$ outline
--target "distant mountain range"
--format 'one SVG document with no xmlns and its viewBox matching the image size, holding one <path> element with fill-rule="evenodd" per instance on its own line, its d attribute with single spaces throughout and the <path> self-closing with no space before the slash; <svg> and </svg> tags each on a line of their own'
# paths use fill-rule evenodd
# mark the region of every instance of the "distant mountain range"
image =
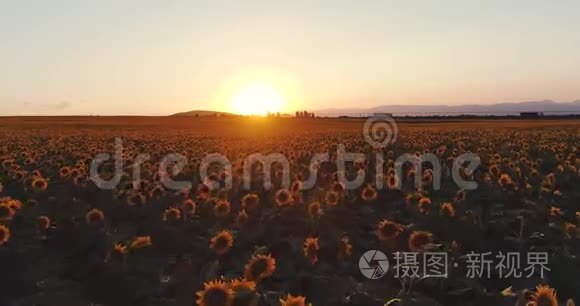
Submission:
<svg viewBox="0 0 580 306">
<path fill-rule="evenodd" d="M 192 110 L 194 111 L 183 112 L 170 115 L 172 117 L 189 117 L 208 116 L 240 116 L 235 114 L 224 112 L 215 111 L 199 110 Z"/>
<path fill-rule="evenodd" d="M 510 103 L 484 104 L 446 105 L 385 105 L 368 108 L 335 108 L 321 109 L 314 111 L 318 116 L 331 116 L 368 114 L 381 112 L 386 113 L 391 113 L 397 115 L 459 115 L 463 114 L 470 115 L 503 115 L 518 114 L 522 112 L 544 112 L 546 115 L 555 114 L 563 115 L 568 114 L 580 114 L 580 100 L 570 102 L 560 103 L 550 100 L 544 100 L 542 101 L 537 101 Z"/>
<path fill-rule="evenodd" d="M 446 105 L 385 105 L 368 108 L 332 108 L 312 110 L 318 116 L 353 116 L 368 115 L 374 113 L 390 113 L 401 116 L 442 115 L 493 115 L 516 115 L 522 112 L 542 112 L 547 115 L 555 115 L 580 114 L 580 100 L 569 102 L 557 102 L 550 100 L 544 100 L 542 101 L 519 102 L 511 103 L 484 104 Z M 195 110 L 193 111 L 183 112 L 170 115 L 178 117 L 229 116 L 239 116 L 239 115 L 225 112 L 201 110 Z"/>
</svg>

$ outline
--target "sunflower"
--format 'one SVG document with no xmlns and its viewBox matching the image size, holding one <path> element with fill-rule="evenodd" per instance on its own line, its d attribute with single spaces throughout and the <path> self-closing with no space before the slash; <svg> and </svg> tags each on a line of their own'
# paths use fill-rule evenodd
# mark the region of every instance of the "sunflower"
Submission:
<svg viewBox="0 0 580 306">
<path fill-rule="evenodd" d="M 37 217 L 36 223 L 38 230 L 43 231 L 47 230 L 49 228 L 50 224 L 50 218 L 46 216 L 41 216 Z"/>
<path fill-rule="evenodd" d="M 232 290 L 228 288 L 227 284 L 220 280 L 216 280 L 204 284 L 203 290 L 197 292 L 196 294 L 198 297 L 197 301 L 197 305 L 202 306 L 228 306 L 232 305 L 233 297 Z"/>
<path fill-rule="evenodd" d="M 0 220 L 5 221 L 13 220 L 12 219 L 16 212 L 8 203 L 4 203 L 0 204 Z"/>
<path fill-rule="evenodd" d="M 362 190 L 361 194 L 361 198 L 365 201 L 369 202 L 375 200 L 377 197 L 377 190 L 373 187 L 369 185 Z"/>
<path fill-rule="evenodd" d="M 205 200 L 207 200 L 210 196 L 210 191 L 211 193 L 209 186 L 205 184 L 199 184 L 197 188 L 197 195 L 200 199 Z"/>
<path fill-rule="evenodd" d="M 348 236 L 344 235 L 341 239 L 340 243 L 339 252 L 339 257 L 342 258 L 347 258 L 351 256 L 352 254 L 352 244 L 350 243 L 350 239 Z"/>
<path fill-rule="evenodd" d="M 557 207 L 553 206 L 551 206 L 550 209 L 550 216 L 558 216 L 562 215 L 561 209 Z"/>
<path fill-rule="evenodd" d="M 166 210 L 165 210 L 162 217 L 163 221 L 177 221 L 181 219 L 181 212 L 179 209 L 175 208 L 171 208 Z"/>
<path fill-rule="evenodd" d="M 575 224 L 574 224 L 567 222 L 564 225 L 564 230 L 567 237 L 571 239 L 574 239 L 578 237 L 580 232 Z"/>
<path fill-rule="evenodd" d="M 228 283 L 228 287 L 235 293 L 240 292 L 250 291 L 251 292 L 255 292 L 256 287 L 256 283 L 252 281 L 248 281 L 244 279 L 234 279 Z"/>
<path fill-rule="evenodd" d="M 127 204 L 130 206 L 140 206 L 145 204 L 147 200 L 146 201 L 146 197 L 140 192 L 136 191 L 133 191 L 127 198 Z"/>
<path fill-rule="evenodd" d="M 149 198 L 152 199 L 160 199 L 164 197 L 166 192 L 165 193 L 165 189 L 160 185 L 156 185 L 149 193 Z"/>
<path fill-rule="evenodd" d="M 130 249 L 138 249 L 150 246 L 152 245 L 151 238 L 150 236 L 138 236 L 132 241 L 130 245 Z"/>
<path fill-rule="evenodd" d="M 455 200 L 457 202 L 461 202 L 465 200 L 466 198 L 466 192 L 464 190 L 460 190 L 456 193 Z"/>
<path fill-rule="evenodd" d="M 71 167 L 67 166 L 63 167 L 62 166 L 59 170 L 59 174 L 60 178 L 65 179 L 69 178 L 71 175 Z"/>
<path fill-rule="evenodd" d="M 536 293 L 533 294 L 530 304 L 533 306 L 558 306 L 558 302 L 556 297 L 556 293 L 554 289 L 547 286 L 536 286 Z"/>
<path fill-rule="evenodd" d="M 0 225 L 0 246 L 4 245 L 5 244 L 9 241 L 10 237 L 10 229 L 3 225 Z"/>
<path fill-rule="evenodd" d="M 189 216 L 193 216 L 195 213 L 197 205 L 196 204 L 193 200 L 189 199 L 187 199 L 183 201 L 181 206 L 184 213 Z"/>
<path fill-rule="evenodd" d="M 269 255 L 263 255 L 259 254 L 252 257 L 249 263 L 245 267 L 244 274 L 244 278 L 249 281 L 253 281 L 258 282 L 272 275 L 276 268 L 276 262 L 274 258 Z"/>
<path fill-rule="evenodd" d="M 128 253 L 129 249 L 128 251 L 128 247 L 122 244 L 115 244 L 113 248 L 109 253 L 108 258 L 107 256 L 107 261 L 115 260 L 116 261 L 122 261 Z"/>
<path fill-rule="evenodd" d="M 403 226 L 398 223 L 388 220 L 383 220 L 378 224 L 377 233 L 377 237 L 382 241 L 386 241 L 396 239 L 399 235 L 404 230 Z"/>
<path fill-rule="evenodd" d="M 100 224 L 104 219 L 104 214 L 101 210 L 95 209 L 93 209 L 86 213 L 85 218 L 87 223 L 90 224 Z"/>
<path fill-rule="evenodd" d="M 290 192 L 286 189 L 279 189 L 275 194 L 275 198 L 276 204 L 280 207 L 284 207 L 292 205 L 293 203 L 294 198 Z"/>
<path fill-rule="evenodd" d="M 397 189 L 398 185 L 398 182 L 396 176 L 393 174 L 387 176 L 387 188 L 392 190 Z"/>
<path fill-rule="evenodd" d="M 74 185 L 78 187 L 82 187 L 86 186 L 88 181 L 85 175 L 78 175 L 74 177 L 73 180 Z"/>
<path fill-rule="evenodd" d="M 449 202 L 444 202 L 446 203 L 441 204 L 440 210 L 440 214 L 443 216 L 452 218 L 453 217 L 454 217 L 456 213 L 453 204 Z"/>
<path fill-rule="evenodd" d="M 344 191 L 345 187 L 343 183 L 337 181 L 335 182 L 334 182 L 331 189 L 335 192 L 338 193 L 342 193 Z"/>
<path fill-rule="evenodd" d="M 248 221 L 249 217 L 245 210 L 241 210 L 236 217 L 236 225 L 239 226 L 245 225 Z"/>
<path fill-rule="evenodd" d="M 231 210 L 231 207 L 229 201 L 225 200 L 218 200 L 214 205 L 214 213 L 216 217 L 220 217 L 220 218 L 228 216 Z"/>
<path fill-rule="evenodd" d="M 304 243 L 303 250 L 304 255 L 308 260 L 311 265 L 317 264 L 318 260 L 318 253 L 319 249 L 318 238 L 307 238 Z"/>
<path fill-rule="evenodd" d="M 243 279 L 236 279 L 229 282 L 228 285 L 233 294 L 233 301 L 232 306 L 253 306 L 257 305 L 258 301 L 258 295 L 256 295 L 256 283 L 252 281 L 248 281 Z"/>
<path fill-rule="evenodd" d="M 302 189 L 303 184 L 302 182 L 297 180 L 292 183 L 290 190 L 293 193 L 299 193 Z"/>
<path fill-rule="evenodd" d="M 42 192 L 46 191 L 47 187 L 48 187 L 48 183 L 45 178 L 40 177 L 36 177 L 38 178 L 34 178 L 31 185 L 32 185 L 33 190 L 36 192 Z"/>
<path fill-rule="evenodd" d="M 211 238 L 210 243 L 210 248 L 214 250 L 218 256 L 221 256 L 225 254 L 232 248 L 234 239 L 233 238 L 232 234 L 228 231 L 226 230 L 222 230 L 213 237 Z"/>
<path fill-rule="evenodd" d="M 308 205 L 307 213 L 310 219 L 316 219 L 320 218 L 323 213 L 323 211 L 319 202 L 315 201 Z"/>
<path fill-rule="evenodd" d="M 249 193 L 251 194 L 247 194 L 242 198 L 241 202 L 242 204 L 242 208 L 249 212 L 252 212 L 256 210 L 259 204 L 260 199 L 258 195 L 253 193 Z"/>
<path fill-rule="evenodd" d="M 306 304 L 306 298 L 301 296 L 293 296 L 289 294 L 288 294 L 285 299 L 280 299 L 280 306 L 305 306 Z"/>
<path fill-rule="evenodd" d="M 423 251 L 425 246 L 433 241 L 433 234 L 427 231 L 415 231 L 413 232 L 412 232 L 408 239 L 408 245 L 410 250 L 414 252 L 419 252 Z"/>
<path fill-rule="evenodd" d="M 418 208 L 420 213 L 425 215 L 429 214 L 429 210 L 430 212 L 432 202 L 430 198 L 426 197 L 422 197 L 421 199 L 420 197 L 418 204 Z"/>
<path fill-rule="evenodd" d="M 339 193 L 338 193 L 334 191 L 327 191 L 325 195 L 325 201 L 326 205 L 332 207 L 337 205 L 339 200 Z"/>
<path fill-rule="evenodd" d="M 513 182 L 511 178 L 507 173 L 502 173 L 498 181 L 498 184 L 504 188 L 511 187 L 513 186 Z"/>
</svg>

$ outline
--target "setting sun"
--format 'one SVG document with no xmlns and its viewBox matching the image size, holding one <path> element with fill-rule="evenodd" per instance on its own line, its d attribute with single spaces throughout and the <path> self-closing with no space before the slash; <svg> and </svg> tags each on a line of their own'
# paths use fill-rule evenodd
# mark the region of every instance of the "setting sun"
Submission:
<svg viewBox="0 0 580 306">
<path fill-rule="evenodd" d="M 259 82 L 255 82 L 242 87 L 235 93 L 231 99 L 231 107 L 233 112 L 244 115 L 265 115 L 269 112 L 273 113 L 281 111 L 287 102 L 285 97 L 276 89 L 267 83 Z"/>
</svg>

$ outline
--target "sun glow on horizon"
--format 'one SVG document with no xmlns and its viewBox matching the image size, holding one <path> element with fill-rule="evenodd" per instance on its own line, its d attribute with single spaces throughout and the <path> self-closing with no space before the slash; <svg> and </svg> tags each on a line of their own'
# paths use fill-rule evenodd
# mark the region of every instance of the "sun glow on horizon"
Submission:
<svg viewBox="0 0 580 306">
<path fill-rule="evenodd" d="M 271 85 L 265 82 L 254 82 L 245 85 L 235 92 L 230 101 L 230 107 L 234 113 L 244 115 L 256 115 L 265 116 L 268 112 L 272 113 L 281 112 L 286 107 L 287 101 L 286 97 L 278 90 Z"/>
</svg>

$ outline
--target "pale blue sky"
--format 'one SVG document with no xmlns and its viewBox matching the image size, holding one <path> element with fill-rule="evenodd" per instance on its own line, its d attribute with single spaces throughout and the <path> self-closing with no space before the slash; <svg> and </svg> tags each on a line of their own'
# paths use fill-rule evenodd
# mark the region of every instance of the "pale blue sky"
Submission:
<svg viewBox="0 0 580 306">
<path fill-rule="evenodd" d="M 41 114 L 128 114 L 161 115 L 194 109 L 228 109 L 227 100 L 236 87 L 249 80 L 262 78 L 280 88 L 290 101 L 287 109 L 365 106 L 384 104 L 453 104 L 550 99 L 565 101 L 580 99 L 580 0 L 540 1 L 529 0 L 479 1 L 353 1 L 122 1 L 54 0 L 48 1 L 0 0 L 0 115 Z"/>
</svg>

